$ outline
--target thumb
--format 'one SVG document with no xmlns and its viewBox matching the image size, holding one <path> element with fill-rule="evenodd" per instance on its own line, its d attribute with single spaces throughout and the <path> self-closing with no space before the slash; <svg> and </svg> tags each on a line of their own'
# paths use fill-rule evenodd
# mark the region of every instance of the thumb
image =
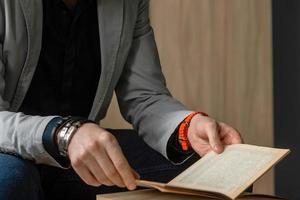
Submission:
<svg viewBox="0 0 300 200">
<path fill-rule="evenodd" d="M 216 122 L 215 126 L 211 126 L 211 127 L 207 129 L 207 134 L 211 148 L 213 151 L 219 154 L 223 152 L 224 148 L 220 139 L 218 131 L 218 126 Z"/>
</svg>

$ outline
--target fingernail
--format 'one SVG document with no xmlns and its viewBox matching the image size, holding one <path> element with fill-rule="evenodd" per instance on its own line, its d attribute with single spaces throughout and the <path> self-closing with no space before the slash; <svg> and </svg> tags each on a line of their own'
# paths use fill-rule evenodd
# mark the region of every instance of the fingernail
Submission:
<svg viewBox="0 0 300 200">
<path fill-rule="evenodd" d="M 136 179 L 140 179 L 140 175 L 136 172 L 135 173 Z"/>
<path fill-rule="evenodd" d="M 216 148 L 218 153 L 220 154 L 221 153 L 224 151 L 224 146 L 220 144 L 216 146 L 218 147 Z"/>
<path fill-rule="evenodd" d="M 134 170 L 132 168 L 132 172 L 133 174 L 135 179 L 140 179 L 140 175 Z"/>
<path fill-rule="evenodd" d="M 130 184 L 128 188 L 130 190 L 135 190 L 136 189 L 136 185 L 134 184 Z"/>
<path fill-rule="evenodd" d="M 214 147 L 215 151 L 220 152 L 221 151 L 221 147 L 219 145 L 215 145 Z"/>
<path fill-rule="evenodd" d="M 140 180 L 139 179 L 141 178 L 139 174 L 137 174 L 136 177 L 136 179 Z"/>
</svg>

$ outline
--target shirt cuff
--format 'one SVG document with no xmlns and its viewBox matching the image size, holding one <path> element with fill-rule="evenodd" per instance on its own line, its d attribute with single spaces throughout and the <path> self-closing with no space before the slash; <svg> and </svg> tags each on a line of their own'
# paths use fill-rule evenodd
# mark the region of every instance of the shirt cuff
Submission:
<svg viewBox="0 0 300 200">
<path fill-rule="evenodd" d="M 64 157 L 59 154 L 58 147 L 55 141 L 55 133 L 57 129 L 64 121 L 64 119 L 60 117 L 55 117 L 48 123 L 44 131 L 42 138 L 43 145 L 45 149 L 61 166 L 65 168 L 69 168 L 70 166 L 70 162 L 68 158 Z"/>
<path fill-rule="evenodd" d="M 180 144 L 178 139 L 179 135 L 178 128 L 179 130 L 180 123 L 176 129 L 169 139 L 167 145 L 167 155 L 170 160 L 175 164 L 182 163 L 186 160 L 192 155 L 194 154 L 194 150 L 191 148 L 187 151 L 183 151 Z"/>
</svg>

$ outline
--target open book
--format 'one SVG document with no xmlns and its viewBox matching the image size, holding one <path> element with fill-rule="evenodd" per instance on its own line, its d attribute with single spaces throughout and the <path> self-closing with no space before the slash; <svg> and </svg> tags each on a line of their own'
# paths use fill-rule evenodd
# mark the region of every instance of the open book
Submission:
<svg viewBox="0 0 300 200">
<path fill-rule="evenodd" d="M 129 199 L 134 200 L 143 199 L 144 195 L 156 195 L 156 199 L 159 199 L 159 196 L 163 199 L 177 200 L 179 196 L 166 194 L 162 193 L 170 193 L 184 195 L 193 195 L 183 197 L 187 200 L 193 200 L 196 196 L 203 197 L 200 199 L 281 199 L 265 195 L 259 195 L 242 193 L 272 167 L 290 152 L 288 149 L 279 149 L 242 144 L 233 145 L 227 146 L 222 154 L 217 154 L 213 152 L 209 153 L 191 166 L 168 183 L 166 184 L 155 182 L 141 180 L 137 180 L 137 184 L 140 186 L 159 190 L 161 195 L 156 191 L 153 190 L 128 192 L 121 195 L 113 194 L 110 199 L 108 195 L 98 195 L 97 200 L 106 199 L 122 200 Z M 138 198 L 125 198 L 126 194 L 134 196 Z M 164 196 L 168 196 L 168 198 L 162 198 Z"/>
</svg>

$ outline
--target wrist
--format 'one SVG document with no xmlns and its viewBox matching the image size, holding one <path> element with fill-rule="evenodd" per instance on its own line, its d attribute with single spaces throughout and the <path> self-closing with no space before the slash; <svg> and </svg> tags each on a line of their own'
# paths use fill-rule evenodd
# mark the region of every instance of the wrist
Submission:
<svg viewBox="0 0 300 200">
<path fill-rule="evenodd" d="M 206 113 L 202 112 L 194 112 L 192 113 L 184 119 L 184 121 L 179 125 L 178 134 L 178 140 L 182 150 L 183 151 L 185 152 L 190 150 L 191 149 L 191 145 L 188 139 L 188 130 L 190 126 L 192 120 L 195 116 L 200 115 L 205 116 L 209 116 Z"/>
<path fill-rule="evenodd" d="M 79 128 L 83 126 L 85 124 L 90 123 L 97 124 L 93 121 L 82 118 L 70 117 L 69 119 L 65 121 L 65 122 L 57 131 L 55 136 L 55 140 L 58 148 L 59 154 L 64 157 L 68 157 L 68 148 L 71 141 L 73 137 L 77 132 Z"/>
</svg>

